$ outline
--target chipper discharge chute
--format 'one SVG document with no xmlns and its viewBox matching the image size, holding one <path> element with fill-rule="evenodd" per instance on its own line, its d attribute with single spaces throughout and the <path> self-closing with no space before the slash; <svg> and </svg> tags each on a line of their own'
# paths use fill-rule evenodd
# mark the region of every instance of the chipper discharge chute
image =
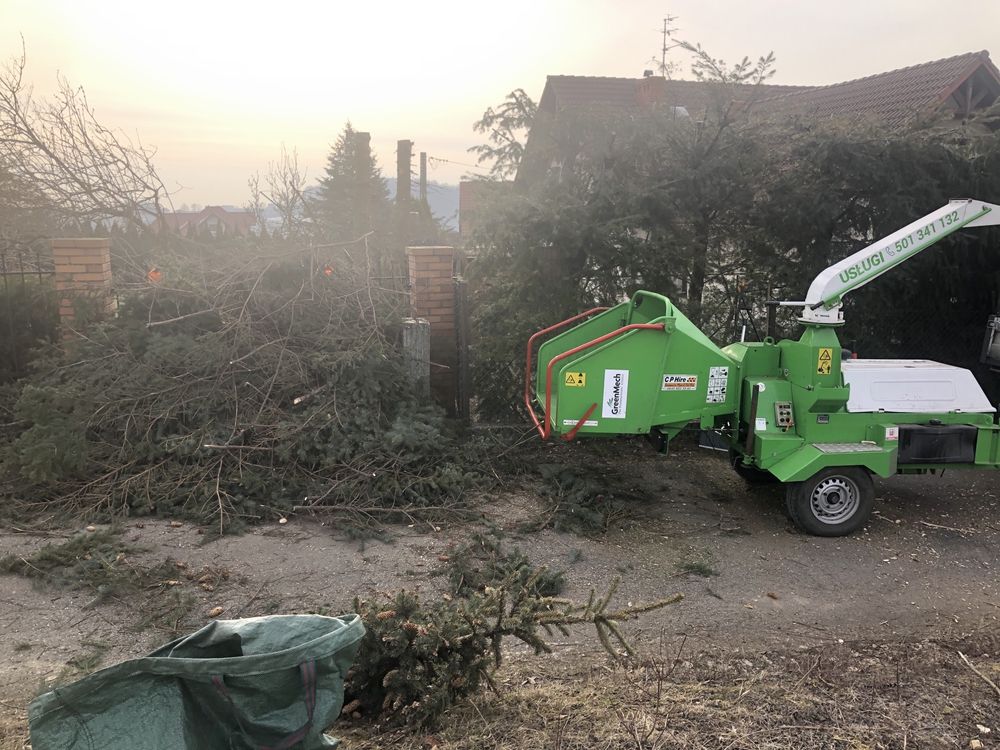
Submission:
<svg viewBox="0 0 1000 750">
<path fill-rule="evenodd" d="M 543 438 L 625 435 L 649 435 L 665 449 L 668 441 L 690 423 L 715 432 L 728 444 L 733 467 L 748 481 L 779 481 L 786 484 L 786 510 L 801 529 L 822 536 L 846 535 L 864 525 L 875 503 L 872 476 L 928 472 L 957 467 L 995 468 L 1000 467 L 1000 431 L 993 408 L 970 371 L 926 360 L 843 360 L 835 329 L 843 324 L 842 300 L 844 296 L 959 229 L 1000 224 L 1000 206 L 973 200 L 953 201 L 821 272 L 811 285 L 805 301 L 780 303 L 803 308 L 799 321 L 806 327 L 799 340 L 739 342 L 720 349 L 664 296 L 643 290 L 614 308 L 595 308 L 538 332 L 528 341 L 524 399 L 533 423 Z"/>
</svg>

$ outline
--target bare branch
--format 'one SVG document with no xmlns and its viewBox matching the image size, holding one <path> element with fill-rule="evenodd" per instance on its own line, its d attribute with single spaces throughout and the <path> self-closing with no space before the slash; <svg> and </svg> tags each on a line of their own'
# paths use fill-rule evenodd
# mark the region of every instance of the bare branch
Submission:
<svg viewBox="0 0 1000 750">
<path fill-rule="evenodd" d="M 25 83 L 26 55 L 22 46 L 21 54 L 10 60 L 0 73 L 0 193 L 4 192 L 4 184 L 13 184 L 23 191 L 19 206 L 22 210 L 53 216 L 57 221 L 94 223 L 112 220 L 142 224 L 144 218 L 160 214 L 163 203 L 169 203 L 169 195 L 153 165 L 155 150 L 101 124 L 97 119 L 83 89 L 60 77 L 56 93 L 49 100 L 35 100 L 31 86 Z"/>
</svg>

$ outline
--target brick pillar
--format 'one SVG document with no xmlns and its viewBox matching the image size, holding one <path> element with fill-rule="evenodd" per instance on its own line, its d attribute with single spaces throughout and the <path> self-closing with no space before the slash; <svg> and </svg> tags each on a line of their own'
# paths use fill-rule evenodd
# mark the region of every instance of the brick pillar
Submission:
<svg viewBox="0 0 1000 750">
<path fill-rule="evenodd" d="M 54 265 L 54 279 L 59 301 L 59 312 L 62 323 L 68 328 L 73 328 L 79 323 L 88 322 L 76 320 L 78 308 L 87 312 L 87 316 L 101 317 L 113 311 L 112 283 L 110 253 L 110 238 L 69 238 L 51 240 Z"/>
<path fill-rule="evenodd" d="M 456 407 L 457 375 L 458 357 L 455 313 L 454 248 L 442 246 L 408 247 L 406 251 L 409 275 L 411 302 L 414 317 L 426 319 L 430 325 L 431 392 L 436 401 L 446 408 L 449 414 L 454 414 Z"/>
</svg>

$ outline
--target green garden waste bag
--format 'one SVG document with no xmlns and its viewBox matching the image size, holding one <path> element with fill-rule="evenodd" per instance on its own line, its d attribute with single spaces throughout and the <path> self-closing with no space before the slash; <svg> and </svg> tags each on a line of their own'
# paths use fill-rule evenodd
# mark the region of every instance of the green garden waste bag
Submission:
<svg viewBox="0 0 1000 750">
<path fill-rule="evenodd" d="M 333 747 L 337 743 L 322 733 L 339 715 L 343 701 L 344 678 L 355 657 L 365 629 L 358 614 L 342 616 L 292 615 L 216 621 L 145 656 L 101 670 L 77 682 L 40 695 L 28 707 L 32 750 L 310 750 Z"/>
</svg>

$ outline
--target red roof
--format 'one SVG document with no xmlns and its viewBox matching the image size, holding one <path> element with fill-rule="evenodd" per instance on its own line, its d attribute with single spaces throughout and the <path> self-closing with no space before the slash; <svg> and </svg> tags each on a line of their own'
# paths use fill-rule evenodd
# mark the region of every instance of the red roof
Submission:
<svg viewBox="0 0 1000 750">
<path fill-rule="evenodd" d="M 163 227 L 170 231 L 181 233 L 186 233 L 191 227 L 197 229 L 214 216 L 225 228 L 226 233 L 245 235 L 256 225 L 257 219 L 253 213 L 245 211 L 231 211 L 219 206 L 207 206 L 200 211 L 196 212 L 191 211 L 164 213 L 151 225 L 155 231 Z"/>
<path fill-rule="evenodd" d="M 568 111 L 621 113 L 655 104 L 684 108 L 693 119 L 700 120 L 712 109 L 752 103 L 758 111 L 826 118 L 864 118 L 878 120 L 891 127 L 899 127 L 946 105 L 959 114 L 988 107 L 1000 98 L 1000 73 L 985 50 L 924 63 L 855 80 L 825 86 L 725 85 L 713 82 L 669 80 L 658 77 L 636 78 L 597 77 L 556 75 L 548 76 L 539 105 L 539 112 L 550 114 L 549 118 L 539 118 L 529 138 L 517 179 L 531 179 L 545 172 L 551 160 L 550 149 L 560 128 L 558 114 Z"/>
<path fill-rule="evenodd" d="M 548 111 L 556 111 L 568 108 L 603 106 L 617 108 L 625 108 L 637 105 L 636 90 L 638 80 L 634 78 L 551 75 L 546 78 L 546 85 L 539 103 L 541 108 Z"/>
<path fill-rule="evenodd" d="M 699 116 L 723 94 L 738 102 L 748 101 L 767 102 L 783 111 L 800 111 L 818 116 L 871 115 L 891 125 L 898 125 L 945 102 L 966 80 L 975 75 L 987 90 L 990 103 L 1000 95 L 1000 72 L 992 62 L 987 51 L 980 50 L 849 81 L 823 86 L 746 85 L 726 86 L 713 82 L 669 80 L 658 77 L 638 78 L 600 77 L 557 75 L 548 76 L 540 102 L 540 110 L 554 112 L 570 109 L 628 109 L 654 103 L 685 107 L 692 116 Z"/>
<path fill-rule="evenodd" d="M 937 60 L 841 83 L 804 89 L 766 100 L 764 104 L 783 112 L 796 113 L 819 117 L 861 116 L 879 120 L 890 126 L 904 125 L 920 115 L 943 105 L 971 77 L 975 76 L 989 105 L 1000 95 L 1000 73 L 990 59 L 987 50 Z M 959 110 L 963 102 L 955 102 L 955 108 Z"/>
<path fill-rule="evenodd" d="M 805 89 L 810 87 L 763 84 L 757 86 L 741 85 L 726 87 L 710 82 L 671 80 L 656 77 L 638 78 L 622 78 L 556 75 L 548 76 L 539 106 L 542 111 L 557 112 L 569 109 L 599 109 L 618 110 L 634 108 L 654 102 L 685 107 L 692 116 L 701 115 L 718 99 L 720 92 L 729 95 L 734 91 L 742 101 L 751 98 L 770 97 Z"/>
<path fill-rule="evenodd" d="M 190 223 L 193 217 L 199 216 L 200 212 L 173 212 L 161 214 L 154 224 L 158 229 L 161 225 L 172 231 L 185 231 Z"/>
</svg>

